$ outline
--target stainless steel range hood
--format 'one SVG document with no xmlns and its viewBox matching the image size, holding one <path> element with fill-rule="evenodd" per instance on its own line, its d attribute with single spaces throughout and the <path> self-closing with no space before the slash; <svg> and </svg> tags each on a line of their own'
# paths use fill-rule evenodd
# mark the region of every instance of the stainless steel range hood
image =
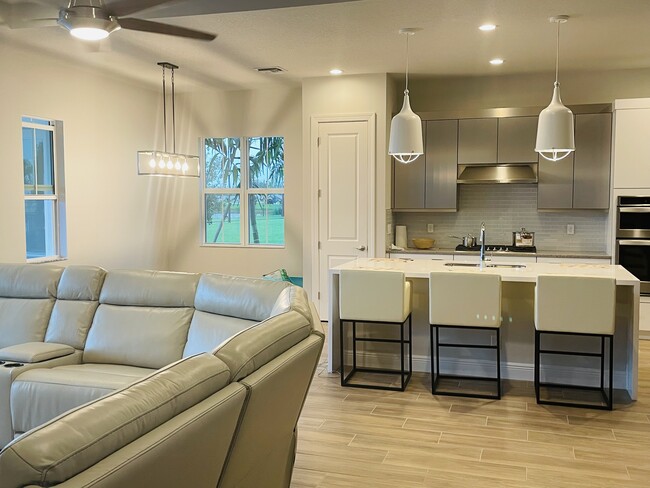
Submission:
<svg viewBox="0 0 650 488">
<path fill-rule="evenodd" d="M 538 165 L 533 162 L 528 164 L 504 164 L 458 165 L 458 173 L 457 184 L 504 184 L 527 183 L 538 183 Z"/>
</svg>

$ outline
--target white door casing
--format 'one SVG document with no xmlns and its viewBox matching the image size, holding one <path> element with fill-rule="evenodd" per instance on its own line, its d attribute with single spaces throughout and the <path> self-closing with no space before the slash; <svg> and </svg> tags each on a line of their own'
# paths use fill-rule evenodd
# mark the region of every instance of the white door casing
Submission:
<svg viewBox="0 0 650 488">
<path fill-rule="evenodd" d="M 327 320 L 329 314 L 328 305 L 329 301 L 328 278 L 330 268 L 360 257 L 374 256 L 374 187 L 375 183 L 374 166 L 374 142 L 375 122 L 374 113 L 357 116 L 312 117 L 312 138 L 315 145 L 312 161 L 312 177 L 316 177 L 315 193 L 318 201 L 315 206 L 317 212 L 313 266 L 313 294 L 322 320 Z"/>
</svg>

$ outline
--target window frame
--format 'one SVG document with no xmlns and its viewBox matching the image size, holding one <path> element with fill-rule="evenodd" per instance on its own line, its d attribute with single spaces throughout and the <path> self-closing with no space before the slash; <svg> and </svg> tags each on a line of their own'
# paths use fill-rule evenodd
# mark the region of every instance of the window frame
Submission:
<svg viewBox="0 0 650 488">
<path fill-rule="evenodd" d="M 200 155 L 202 168 L 200 174 L 200 183 L 201 187 L 200 196 L 200 219 L 200 247 L 234 248 L 277 249 L 286 249 L 286 197 L 285 192 L 286 182 L 282 188 L 249 188 L 250 139 L 275 137 L 283 139 L 283 146 L 287 140 L 284 136 L 274 135 L 265 136 L 213 137 L 220 139 L 240 139 L 240 188 L 207 188 L 206 183 L 206 161 L 205 140 L 212 137 L 200 137 Z M 258 194 L 263 195 L 278 194 L 284 196 L 285 216 L 285 225 L 283 235 L 283 244 L 259 244 L 249 243 L 250 237 L 249 207 L 248 198 L 250 194 Z M 239 195 L 240 201 L 240 230 L 239 243 L 214 243 L 206 241 L 206 196 L 211 194 L 218 195 Z M 285 161 L 282 165 L 286 168 Z"/>
<path fill-rule="evenodd" d="M 22 163 L 23 171 L 23 223 L 26 216 L 26 202 L 31 201 L 48 201 L 53 202 L 53 220 L 51 229 L 55 249 L 53 254 L 41 257 L 27 258 L 27 230 L 25 226 L 25 258 L 27 263 L 40 263 L 67 260 L 67 230 L 65 210 L 65 191 L 63 145 L 63 121 L 25 115 L 21 117 L 21 135 L 23 128 L 48 131 L 52 133 L 53 190 L 51 194 L 29 194 L 25 193 L 24 174 L 24 157 Z M 34 184 L 35 192 L 38 192 L 38 177 L 36 160 L 34 160 Z M 22 154 L 24 156 L 24 145 L 21 144 Z M 33 152 L 36 156 L 36 147 Z M 36 137 L 33 142 L 36 144 Z"/>
</svg>

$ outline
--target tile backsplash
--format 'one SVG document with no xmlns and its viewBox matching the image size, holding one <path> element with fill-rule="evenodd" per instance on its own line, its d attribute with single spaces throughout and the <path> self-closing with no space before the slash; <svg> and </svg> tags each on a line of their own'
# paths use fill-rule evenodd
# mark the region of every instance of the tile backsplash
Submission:
<svg viewBox="0 0 650 488">
<path fill-rule="evenodd" d="M 450 238 L 449 234 L 461 236 L 469 233 L 478 237 L 481 221 L 486 223 L 487 244 L 512 244 L 512 231 L 525 227 L 528 231 L 535 232 L 535 244 L 539 250 L 552 250 L 598 252 L 605 252 L 607 247 L 607 229 L 608 213 L 604 211 L 593 211 L 577 210 L 553 212 L 538 212 L 537 207 L 537 186 L 533 184 L 497 184 L 493 185 L 459 185 L 458 211 L 454 213 L 428 212 L 424 213 L 392 212 L 392 225 L 407 225 L 408 241 L 411 247 L 413 237 L 429 237 L 435 239 L 435 248 L 452 248 L 461 242 L 457 239 Z M 574 224 L 576 232 L 572 235 L 567 235 L 567 224 Z M 434 224 L 434 233 L 427 233 L 427 224 Z M 386 242 L 394 242 L 394 232 Z"/>
</svg>

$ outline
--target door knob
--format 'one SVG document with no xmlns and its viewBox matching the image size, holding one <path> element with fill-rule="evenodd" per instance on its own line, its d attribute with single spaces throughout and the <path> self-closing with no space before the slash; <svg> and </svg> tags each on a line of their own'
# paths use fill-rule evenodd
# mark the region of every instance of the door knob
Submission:
<svg viewBox="0 0 650 488">
<path fill-rule="evenodd" d="M 366 246 L 364 245 L 362 245 L 355 248 L 360 251 L 364 251 L 366 250 Z"/>
</svg>

